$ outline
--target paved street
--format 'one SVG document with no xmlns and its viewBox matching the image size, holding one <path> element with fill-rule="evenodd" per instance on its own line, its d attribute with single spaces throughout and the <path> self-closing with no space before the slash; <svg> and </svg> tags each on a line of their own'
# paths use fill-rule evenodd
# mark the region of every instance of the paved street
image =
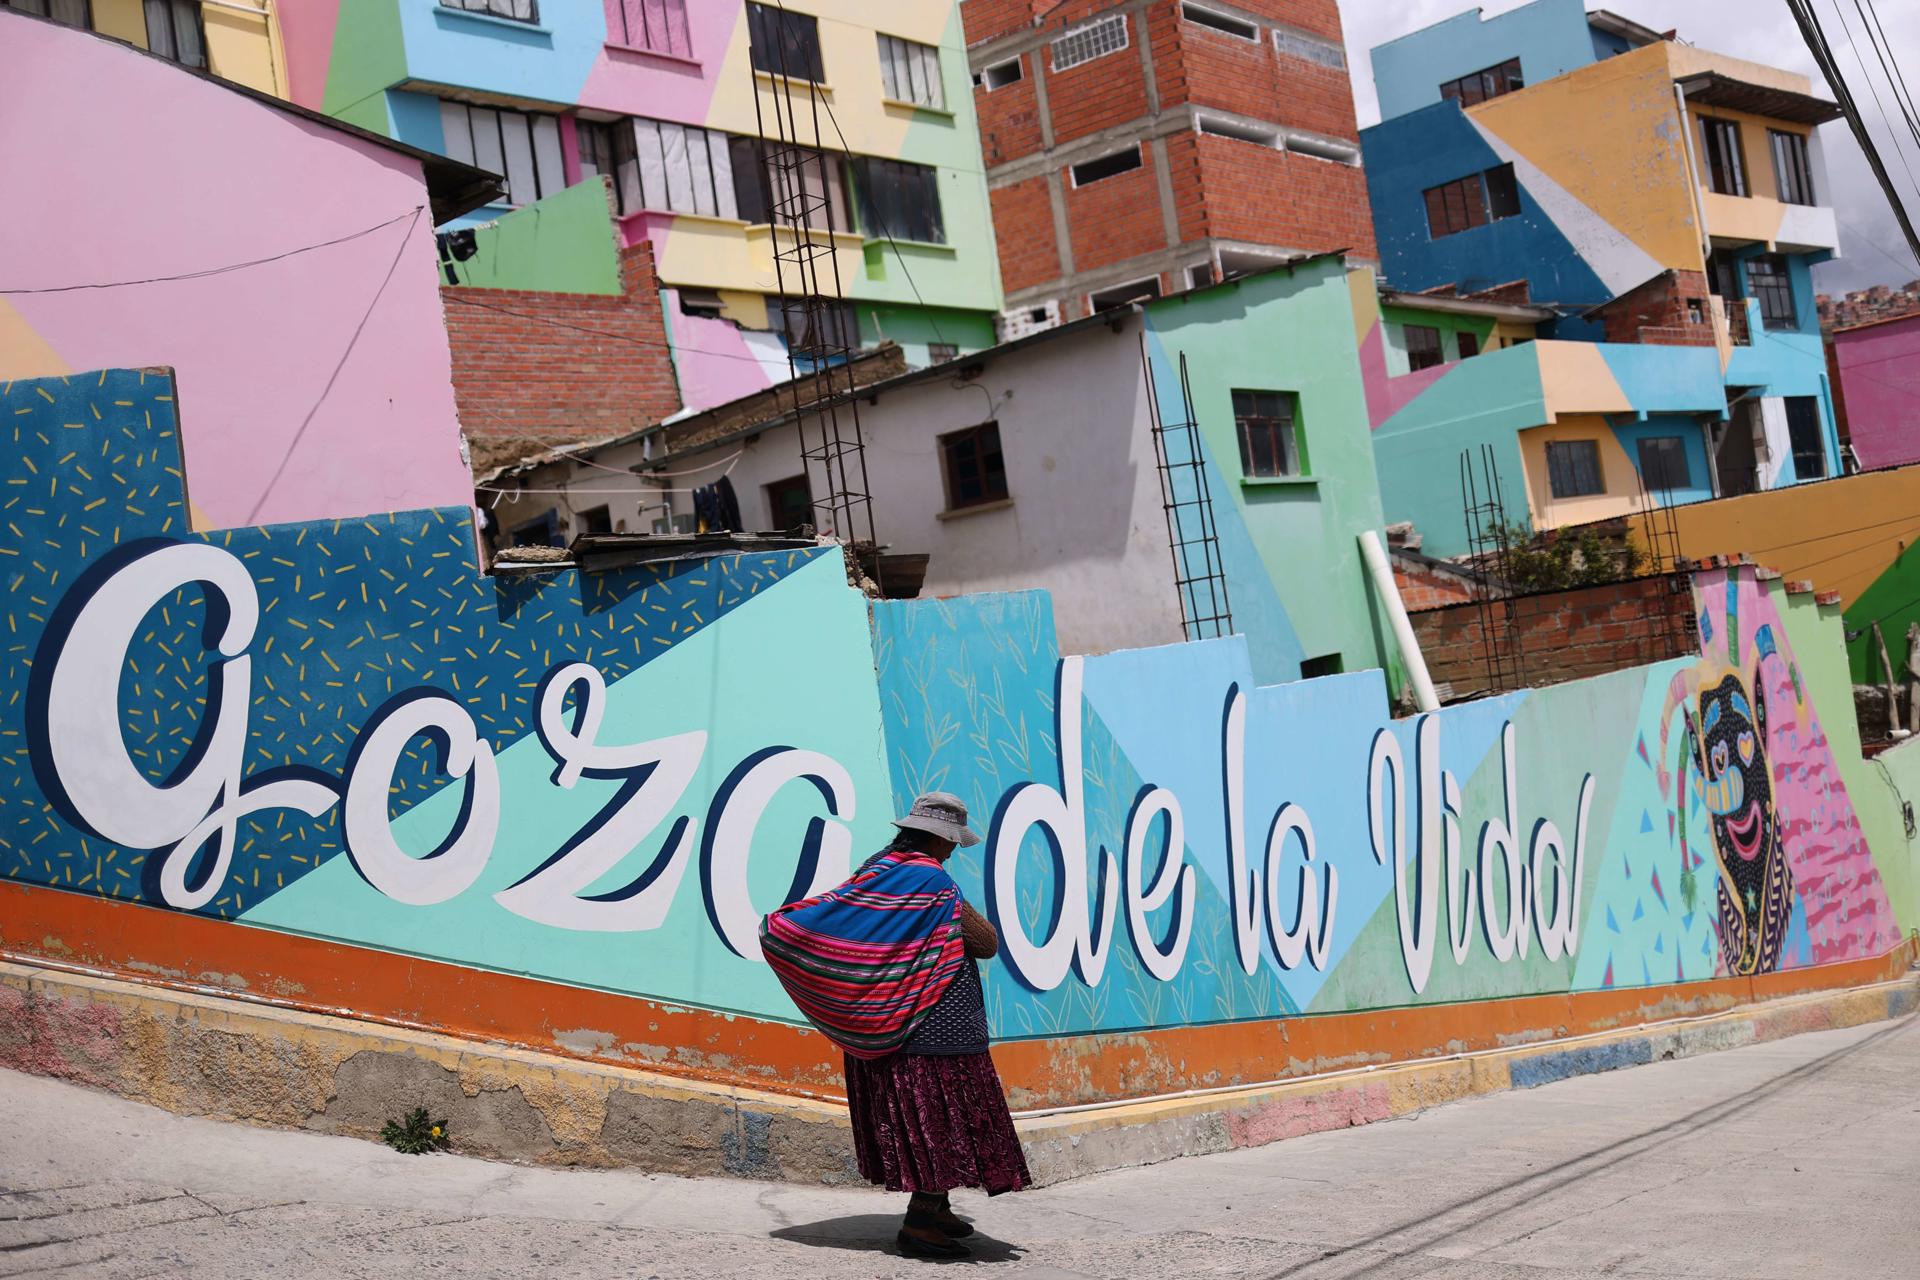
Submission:
<svg viewBox="0 0 1920 1280">
<path fill-rule="evenodd" d="M 1471 1101 L 1389 1123 L 1102 1176 L 995 1202 L 957 1196 L 962 1212 L 979 1215 L 978 1262 L 992 1275 L 1024 1278 L 1229 1276 L 1297 1280 L 1367 1277 L 1661 1276 L 1767 1278 L 1914 1276 L 1920 1261 L 1920 1021 L 1818 1034 Z M 190 1120 L 42 1078 L 0 1075 L 0 1275 L 135 1277 L 400 1276 L 871 1277 L 925 1274 L 887 1250 L 898 1200 L 874 1192 L 505 1166 L 451 1156 L 405 1157 L 369 1143 Z"/>
</svg>

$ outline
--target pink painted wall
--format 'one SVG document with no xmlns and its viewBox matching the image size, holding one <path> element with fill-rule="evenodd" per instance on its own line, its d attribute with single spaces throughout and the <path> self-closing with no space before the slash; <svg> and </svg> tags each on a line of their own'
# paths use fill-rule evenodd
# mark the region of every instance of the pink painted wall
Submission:
<svg viewBox="0 0 1920 1280">
<path fill-rule="evenodd" d="M 1832 338 L 1851 441 L 1863 468 L 1880 468 L 1920 461 L 1920 314 L 1859 329 L 1835 333 Z"/>
<path fill-rule="evenodd" d="M 67 371 L 167 365 L 177 369 L 190 500 L 209 526 L 302 520 L 471 502 L 471 478 L 461 459 L 431 220 L 419 165 L 409 158 L 269 106 L 111 41 L 0 10 L 0 121 L 0 170 L 11 182 L 0 249 L 0 288 L 24 289 L 172 275 L 271 256 L 399 219 L 362 237 L 258 267 L 188 281 L 0 297 L 0 377 L 44 371 L 49 352 Z"/>
</svg>

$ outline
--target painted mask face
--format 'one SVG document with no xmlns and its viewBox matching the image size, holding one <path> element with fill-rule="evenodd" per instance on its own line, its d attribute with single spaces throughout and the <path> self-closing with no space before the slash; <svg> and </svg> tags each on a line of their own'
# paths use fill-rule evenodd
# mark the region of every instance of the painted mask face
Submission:
<svg viewBox="0 0 1920 1280">
<path fill-rule="evenodd" d="M 1699 694 L 1696 763 L 1701 772 L 1700 798 L 1709 815 L 1722 876 L 1723 943 L 1730 971 L 1749 972 L 1772 968 L 1784 938 L 1782 879 L 1784 852 L 1780 847 L 1766 744 L 1766 706 L 1758 671 L 1750 687 L 1736 674 L 1727 674 L 1717 685 Z"/>
</svg>

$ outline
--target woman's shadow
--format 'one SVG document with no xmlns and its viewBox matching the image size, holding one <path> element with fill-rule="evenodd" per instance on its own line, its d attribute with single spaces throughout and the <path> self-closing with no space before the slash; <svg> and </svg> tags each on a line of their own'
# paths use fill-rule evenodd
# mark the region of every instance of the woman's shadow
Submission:
<svg viewBox="0 0 1920 1280">
<path fill-rule="evenodd" d="M 898 1214 L 862 1214 L 782 1227 L 768 1233 L 771 1237 L 810 1246 L 872 1252 L 898 1253 L 895 1238 L 900 1226 Z M 984 1234 L 976 1227 L 975 1233 L 960 1241 L 971 1250 L 971 1256 L 952 1260 L 957 1263 L 1002 1263 L 1021 1260 L 1022 1247 L 998 1240 Z"/>
</svg>

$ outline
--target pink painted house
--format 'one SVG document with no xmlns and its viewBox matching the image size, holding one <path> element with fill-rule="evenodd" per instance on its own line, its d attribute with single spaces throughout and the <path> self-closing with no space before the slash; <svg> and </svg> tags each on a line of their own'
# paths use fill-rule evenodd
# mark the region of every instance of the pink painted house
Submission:
<svg viewBox="0 0 1920 1280">
<path fill-rule="evenodd" d="M 1829 337 L 1829 361 L 1834 376 L 1837 416 L 1861 469 L 1887 468 L 1920 461 L 1920 312 L 1834 330 Z"/>
<path fill-rule="evenodd" d="M 57 375 L 114 367 L 172 366 L 178 373 L 189 496 L 196 526 L 207 528 L 471 504 L 471 483 L 460 442 L 440 300 L 434 227 L 492 199 L 499 189 L 493 176 L 203 75 L 111 39 L 0 7 L 0 121 L 0 169 L 13 183 L 0 242 L 0 378 Z"/>
</svg>

